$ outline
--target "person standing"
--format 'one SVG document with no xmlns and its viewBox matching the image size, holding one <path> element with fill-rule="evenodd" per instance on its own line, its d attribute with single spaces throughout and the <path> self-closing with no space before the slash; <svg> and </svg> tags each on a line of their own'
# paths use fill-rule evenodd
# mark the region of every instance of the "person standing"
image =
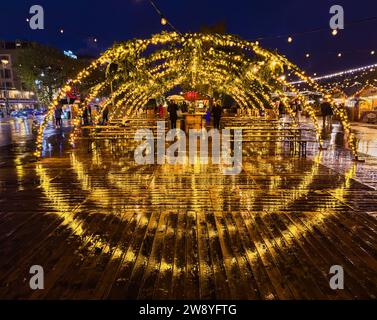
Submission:
<svg viewBox="0 0 377 320">
<path fill-rule="evenodd" d="M 102 124 L 105 125 L 109 122 L 108 121 L 109 109 L 107 105 L 106 105 L 102 113 Z"/>
<path fill-rule="evenodd" d="M 159 116 L 160 118 L 164 118 L 164 108 L 162 104 L 160 104 L 158 108 Z"/>
<path fill-rule="evenodd" d="M 55 123 L 56 127 L 62 127 L 62 107 L 59 105 L 58 105 L 55 110 L 54 114 L 55 118 Z"/>
<path fill-rule="evenodd" d="M 205 115 L 206 123 L 207 127 L 210 123 L 210 121 L 211 115 L 210 108 L 208 107 Z"/>
<path fill-rule="evenodd" d="M 87 106 L 84 107 L 83 116 L 83 120 L 84 126 L 87 126 L 89 123 L 89 111 Z"/>
<path fill-rule="evenodd" d="M 87 106 L 88 112 L 88 121 L 89 119 L 88 123 L 91 124 L 92 124 L 93 120 L 92 122 L 92 110 L 90 105 Z"/>
<path fill-rule="evenodd" d="M 177 113 L 178 108 L 177 104 L 173 103 L 169 105 L 168 109 L 171 125 L 171 129 L 176 129 L 176 124 L 178 116 Z"/>
<path fill-rule="evenodd" d="M 217 103 L 216 102 L 213 108 L 213 112 L 212 110 L 214 121 L 214 128 L 216 129 L 220 129 L 220 125 L 222 113 L 222 109 L 220 105 Z"/>
<path fill-rule="evenodd" d="M 298 120 L 299 123 L 301 120 L 301 116 L 302 108 L 301 103 L 302 102 L 298 101 L 296 103 L 296 116 Z"/>
<path fill-rule="evenodd" d="M 322 129 L 326 132 L 328 128 L 329 129 L 331 130 L 331 117 L 333 114 L 332 110 L 331 105 L 328 101 L 326 101 L 321 104 L 321 112 L 323 119 L 323 125 Z"/>
</svg>

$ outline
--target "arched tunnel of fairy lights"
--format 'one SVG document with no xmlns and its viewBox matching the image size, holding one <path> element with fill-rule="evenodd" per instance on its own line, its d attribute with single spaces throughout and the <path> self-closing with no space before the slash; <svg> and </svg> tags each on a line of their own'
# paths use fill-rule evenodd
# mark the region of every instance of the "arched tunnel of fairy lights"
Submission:
<svg viewBox="0 0 377 320">
<path fill-rule="evenodd" d="M 164 32 L 143 40 L 137 39 L 114 45 L 64 86 L 49 107 L 48 112 L 38 131 L 36 156 L 40 157 L 42 153 L 44 131 L 59 102 L 72 87 L 78 87 L 98 70 L 105 70 L 111 65 L 118 66 L 110 78 L 92 86 L 82 104 L 87 104 L 96 97 L 106 92 L 111 92 L 103 106 L 109 106 L 111 119 L 115 117 L 121 118 L 135 116 L 152 99 L 157 99 L 178 86 L 184 87 L 214 97 L 218 95 L 230 95 L 240 107 L 244 116 L 251 115 L 251 109 L 264 110 L 267 106 L 277 112 L 272 96 L 278 96 L 289 114 L 295 117 L 289 105 L 289 97 L 284 93 L 284 88 L 296 94 L 305 111 L 309 114 L 315 128 L 320 148 L 322 145 L 321 134 L 315 112 L 306 97 L 300 94 L 296 88 L 286 81 L 285 74 L 290 73 L 308 84 L 311 88 L 324 95 L 324 100 L 330 103 L 334 114 L 338 116 L 343 127 L 346 140 L 355 157 L 357 157 L 356 139 L 350 128 L 350 124 L 344 107 L 338 106 L 330 94 L 296 66 L 283 56 L 260 47 L 258 43 L 244 40 L 232 35 L 190 33 L 182 35 L 175 32 L 168 33 Z M 83 107 L 74 116 L 73 124 L 74 128 L 70 137 L 70 141 L 73 145 L 80 134 L 80 127 Z"/>
</svg>

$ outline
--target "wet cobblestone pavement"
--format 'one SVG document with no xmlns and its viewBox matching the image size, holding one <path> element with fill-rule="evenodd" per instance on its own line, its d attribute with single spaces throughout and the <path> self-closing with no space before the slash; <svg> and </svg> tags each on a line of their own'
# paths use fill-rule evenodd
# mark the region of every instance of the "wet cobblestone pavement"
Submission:
<svg viewBox="0 0 377 320">
<path fill-rule="evenodd" d="M 330 149 L 319 153 L 316 145 L 310 146 L 307 158 L 290 157 L 285 155 L 256 156 L 249 150 L 245 150 L 242 173 L 235 176 L 224 176 L 219 165 L 135 165 L 131 148 L 101 142 L 89 153 L 84 140 L 77 149 L 66 151 L 58 147 L 47 157 L 38 162 L 28 162 L 24 151 L 33 145 L 29 142 L 1 149 L 0 164 L 0 298 L 5 299 L 216 299 L 330 299 L 377 298 L 377 159 L 366 155 L 366 163 L 354 163 L 348 151 L 341 149 Z M 45 290 L 32 291 L 29 287 L 30 265 L 42 265 L 45 273 Z M 332 290 L 329 285 L 329 270 L 332 265 L 343 266 L 345 274 L 345 290 Z M 50 144 L 59 143 L 59 139 L 51 135 Z"/>
</svg>

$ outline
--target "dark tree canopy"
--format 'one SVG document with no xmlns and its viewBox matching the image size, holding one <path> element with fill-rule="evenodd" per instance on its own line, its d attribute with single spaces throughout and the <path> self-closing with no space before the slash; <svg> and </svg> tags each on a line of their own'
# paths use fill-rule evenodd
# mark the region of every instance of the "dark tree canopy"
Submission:
<svg viewBox="0 0 377 320">
<path fill-rule="evenodd" d="M 15 58 L 16 66 L 18 74 L 25 85 L 27 89 L 34 91 L 37 95 L 39 100 L 42 104 L 48 105 L 52 100 L 54 93 L 66 82 L 70 79 L 75 77 L 79 71 L 85 67 L 89 61 L 82 59 L 73 59 L 65 55 L 58 49 L 35 43 L 31 43 L 33 44 L 19 52 Z"/>
</svg>

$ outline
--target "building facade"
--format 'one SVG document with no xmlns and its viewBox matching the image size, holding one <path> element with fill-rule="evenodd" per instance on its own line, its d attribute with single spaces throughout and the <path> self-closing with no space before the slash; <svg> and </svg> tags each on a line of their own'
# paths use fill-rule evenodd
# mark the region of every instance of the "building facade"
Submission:
<svg viewBox="0 0 377 320">
<path fill-rule="evenodd" d="M 38 103 L 37 99 L 34 93 L 29 91 L 24 90 L 24 86 L 20 78 L 18 77 L 14 62 L 18 53 L 29 44 L 27 42 L 15 41 L 0 41 L 0 109 L 5 113 L 9 114 L 12 110 L 16 110 L 36 107 Z"/>
</svg>

